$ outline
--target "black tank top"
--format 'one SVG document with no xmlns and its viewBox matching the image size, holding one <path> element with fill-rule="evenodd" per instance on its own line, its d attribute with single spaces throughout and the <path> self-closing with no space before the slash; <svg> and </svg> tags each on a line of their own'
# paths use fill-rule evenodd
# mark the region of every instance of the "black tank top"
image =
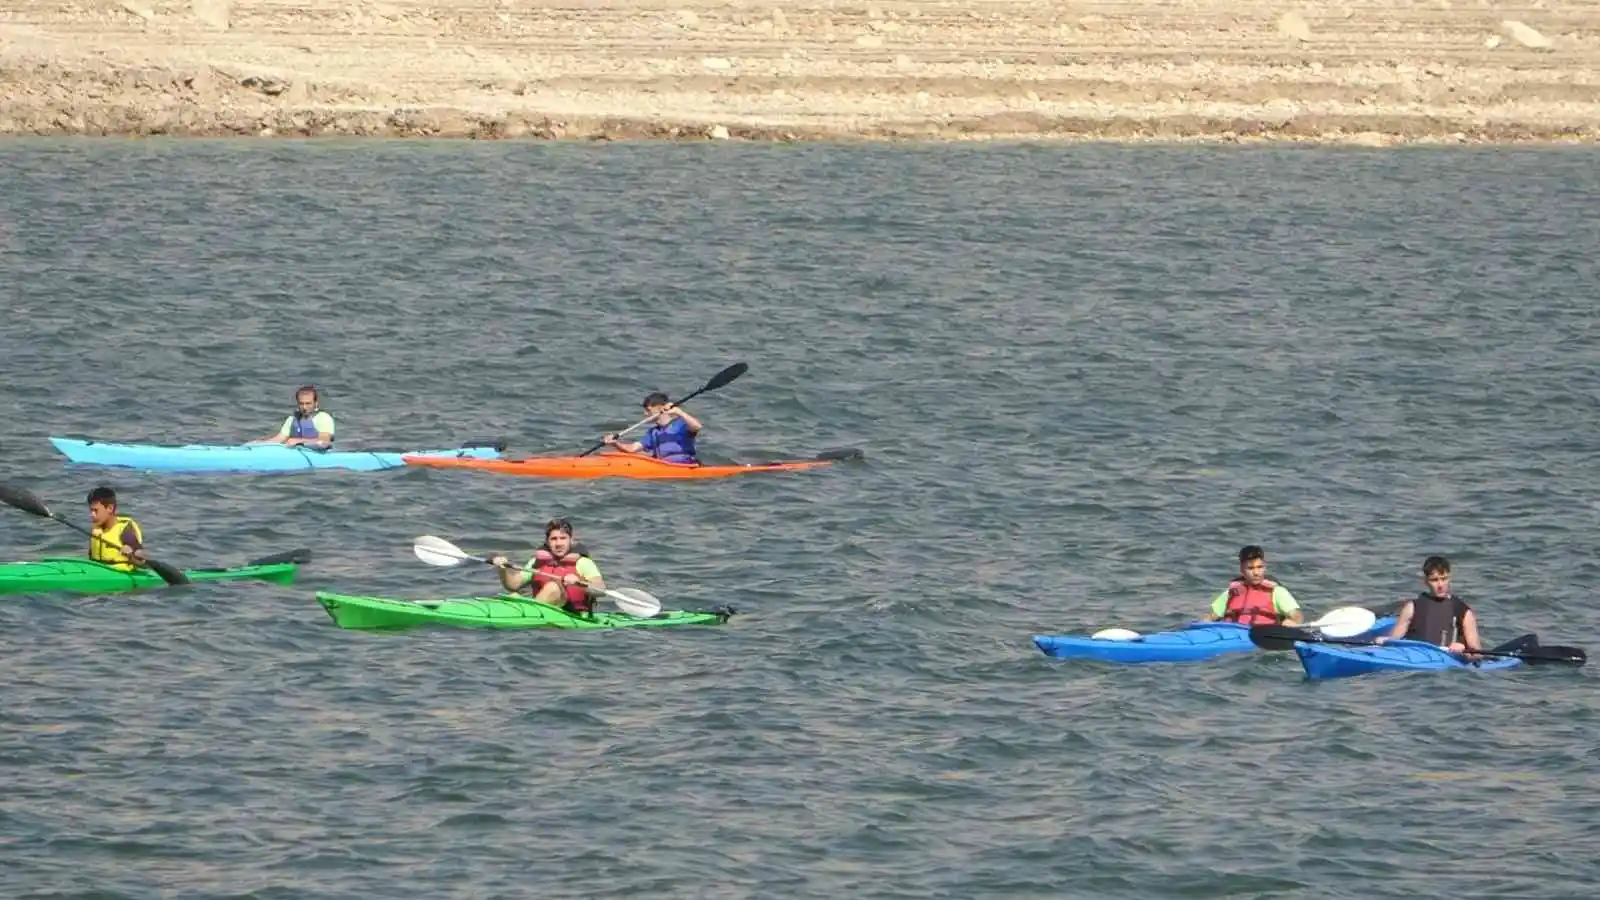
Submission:
<svg viewBox="0 0 1600 900">
<path fill-rule="evenodd" d="M 1439 646 L 1445 646 L 1460 639 L 1465 615 L 1471 607 L 1457 595 L 1443 600 L 1434 598 L 1430 593 L 1423 592 L 1414 599 L 1412 616 L 1405 639 L 1424 641 Z"/>
</svg>

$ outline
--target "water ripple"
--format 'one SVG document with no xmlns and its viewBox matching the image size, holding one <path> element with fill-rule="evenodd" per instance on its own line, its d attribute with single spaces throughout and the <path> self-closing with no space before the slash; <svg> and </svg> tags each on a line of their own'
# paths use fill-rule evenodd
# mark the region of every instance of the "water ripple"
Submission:
<svg viewBox="0 0 1600 900">
<path fill-rule="evenodd" d="M 90 486 L 114 484 L 164 560 L 217 566 L 306 545 L 316 556 L 293 587 L 229 583 L 116 597 L 7 597 L 0 610 L 8 683 L 0 715 L 0 839 L 14 896 L 258 898 L 609 896 L 707 897 L 1535 897 L 1594 894 L 1596 726 L 1587 671 L 1449 672 L 1307 684 L 1291 654 L 1249 654 L 1199 666 L 1117 667 L 1044 658 L 1031 634 L 1173 627 L 1196 616 L 1229 576 L 1240 544 L 1265 543 L 1273 570 L 1313 612 L 1353 602 L 1384 610 L 1417 590 L 1420 558 L 1447 552 L 1491 642 L 1534 630 L 1548 643 L 1587 644 L 1597 628 L 1594 465 L 1600 362 L 1593 305 L 1600 183 L 1592 151 L 1368 152 L 1191 148 L 565 146 L 319 142 L 258 144 L 150 141 L 8 143 L 0 230 L 3 480 L 29 487 L 76 521 Z M 633 419 L 645 391 L 683 394 L 741 358 L 750 374 L 694 402 L 709 459 L 759 461 L 861 446 L 868 458 L 815 472 L 686 483 L 541 481 L 443 471 L 200 478 L 63 466 L 47 435 L 230 442 L 274 429 L 299 383 L 319 384 L 349 446 L 424 447 L 503 437 L 518 451 L 578 450 Z M 311 599 L 317 589 L 419 597 L 486 593 L 496 583 L 485 568 L 429 569 L 410 555 L 412 537 L 434 532 L 475 550 L 519 551 L 553 514 L 573 515 L 608 577 L 689 608 L 732 602 L 741 612 L 722 629 L 606 633 L 342 632 Z M 81 535 L 13 511 L 0 516 L 8 559 L 82 553 Z"/>
</svg>

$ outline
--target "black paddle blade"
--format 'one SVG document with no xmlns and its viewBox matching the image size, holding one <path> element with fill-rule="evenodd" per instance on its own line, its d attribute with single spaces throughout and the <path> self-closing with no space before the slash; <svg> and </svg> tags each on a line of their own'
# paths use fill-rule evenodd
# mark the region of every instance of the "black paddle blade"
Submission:
<svg viewBox="0 0 1600 900">
<path fill-rule="evenodd" d="M 308 564 L 312 558 L 312 552 L 307 548 L 297 548 L 297 549 L 248 561 L 247 566 L 264 566 L 288 563 L 299 564 Z"/>
<path fill-rule="evenodd" d="M 1529 633 L 1521 636 L 1489 649 L 1490 653 L 1505 654 L 1518 654 L 1527 650 L 1538 647 L 1538 639 L 1536 634 Z"/>
<path fill-rule="evenodd" d="M 1250 628 L 1250 641 L 1262 649 L 1277 651 L 1290 650 L 1295 642 L 1302 641 L 1314 642 L 1322 640 L 1319 635 L 1306 629 L 1280 625 L 1255 625 Z"/>
<path fill-rule="evenodd" d="M 504 453 L 508 445 L 506 440 L 495 440 L 469 441 L 461 443 L 460 449 L 490 448 L 494 450 L 498 453 Z"/>
<path fill-rule="evenodd" d="M 153 559 L 145 558 L 144 565 L 153 571 L 165 581 L 168 585 L 177 586 L 185 585 L 190 583 L 188 577 L 181 571 L 168 564 Z"/>
<path fill-rule="evenodd" d="M 718 390 L 743 375 L 749 368 L 747 363 L 740 362 L 726 368 L 711 378 L 696 394 Z"/>
<path fill-rule="evenodd" d="M 0 485 L 0 501 L 34 515 L 45 518 L 53 518 L 51 511 L 35 494 L 28 490 L 9 485 Z"/>
<path fill-rule="evenodd" d="M 864 451 L 858 448 L 834 448 L 825 450 L 815 455 L 815 459 L 819 461 L 833 461 L 856 460 L 864 459 Z"/>
<path fill-rule="evenodd" d="M 1586 663 L 1586 652 L 1582 648 L 1563 646 L 1538 646 L 1525 649 L 1515 654 L 1531 665 L 1564 664 L 1580 667 Z"/>
</svg>

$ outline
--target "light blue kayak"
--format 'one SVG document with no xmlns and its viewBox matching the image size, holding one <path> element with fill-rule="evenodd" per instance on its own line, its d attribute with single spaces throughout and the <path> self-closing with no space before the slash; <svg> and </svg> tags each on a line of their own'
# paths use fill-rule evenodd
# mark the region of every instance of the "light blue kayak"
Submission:
<svg viewBox="0 0 1600 900">
<path fill-rule="evenodd" d="M 1256 649 L 1250 639 L 1250 627 L 1228 622 L 1196 621 L 1179 630 L 1144 635 L 1132 640 L 1101 639 L 1086 635 L 1035 635 L 1032 639 L 1039 650 L 1049 656 L 1066 659 L 1086 659 L 1123 664 L 1198 662 L 1229 654 L 1250 652 Z M 1395 621 L 1393 616 L 1378 618 L 1370 629 L 1353 639 L 1370 639 L 1391 629 Z"/>
<path fill-rule="evenodd" d="M 276 444 L 158 446 L 51 437 L 50 442 L 73 463 L 130 468 L 152 471 L 201 473 L 280 473 L 327 469 L 373 471 L 404 467 L 403 456 L 491 459 L 500 458 L 504 445 L 467 445 L 455 450 L 400 451 L 390 452 L 359 450 L 320 450 Z"/>
</svg>

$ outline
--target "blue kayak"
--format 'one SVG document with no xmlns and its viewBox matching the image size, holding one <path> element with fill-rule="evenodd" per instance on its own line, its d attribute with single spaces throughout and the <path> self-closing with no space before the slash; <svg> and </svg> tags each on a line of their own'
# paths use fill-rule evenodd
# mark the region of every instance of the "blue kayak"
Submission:
<svg viewBox="0 0 1600 900">
<path fill-rule="evenodd" d="M 132 468 L 153 471 L 205 473 L 275 473 L 330 469 L 373 471 L 403 467 L 405 455 L 455 458 L 497 459 L 501 454 L 502 446 L 468 446 L 455 450 L 407 451 L 325 450 L 269 444 L 159 446 L 51 437 L 50 442 L 73 463 Z"/>
<path fill-rule="evenodd" d="M 1474 662 L 1468 662 L 1440 647 L 1423 641 L 1397 640 L 1381 645 L 1361 647 L 1310 642 L 1296 642 L 1293 646 L 1309 680 L 1329 679 L 1392 671 L 1431 671 L 1455 669 L 1495 670 L 1517 667 L 1523 663 L 1518 658 L 1489 658 Z"/>
<path fill-rule="evenodd" d="M 1033 639 L 1039 650 L 1053 658 L 1086 659 L 1125 664 L 1201 661 L 1232 653 L 1241 653 L 1256 649 L 1249 636 L 1249 627 L 1234 623 L 1199 621 L 1178 630 L 1145 635 L 1133 640 L 1098 639 L 1085 635 L 1035 635 Z M 1378 618 L 1372 629 L 1349 639 L 1364 640 L 1386 633 L 1394 624 L 1394 616 Z"/>
</svg>

